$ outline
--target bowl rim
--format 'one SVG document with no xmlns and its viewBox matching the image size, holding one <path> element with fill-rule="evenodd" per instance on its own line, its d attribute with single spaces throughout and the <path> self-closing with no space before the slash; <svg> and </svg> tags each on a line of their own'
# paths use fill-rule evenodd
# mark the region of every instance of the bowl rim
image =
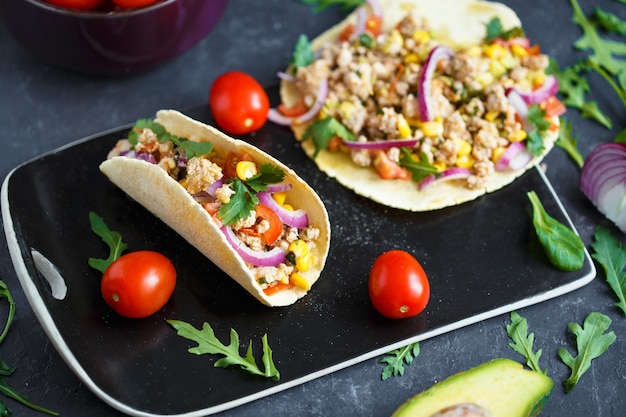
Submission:
<svg viewBox="0 0 626 417">
<path fill-rule="evenodd" d="M 150 12 L 177 2 L 180 0 L 162 0 L 150 5 L 132 9 L 112 11 L 97 11 L 77 10 L 65 8 L 48 3 L 43 0 L 23 0 L 32 5 L 41 9 L 73 17 L 99 19 L 113 19 L 126 17 Z"/>
</svg>

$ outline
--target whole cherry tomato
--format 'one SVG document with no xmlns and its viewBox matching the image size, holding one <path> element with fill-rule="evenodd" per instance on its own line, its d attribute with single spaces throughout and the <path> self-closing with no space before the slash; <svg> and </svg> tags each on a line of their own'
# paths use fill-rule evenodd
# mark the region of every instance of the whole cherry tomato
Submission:
<svg viewBox="0 0 626 417">
<path fill-rule="evenodd" d="M 376 310 L 383 315 L 390 318 L 403 318 L 415 316 L 423 311 L 428 303 L 430 296 L 430 286 L 427 276 L 419 262 L 411 254 L 401 250 L 391 250 L 380 255 L 375 261 L 370 271 L 369 281 L 368 285 L 370 298 Z"/>
<path fill-rule="evenodd" d="M 113 0 L 113 4 L 114 2 L 118 7 L 126 9 L 135 8 L 146 6 L 154 3 L 158 0 Z"/>
<path fill-rule="evenodd" d="M 77 10 L 82 10 L 86 11 L 90 10 L 94 10 L 103 5 L 106 0 L 45 0 L 46 2 L 54 5 L 60 7 Z"/>
<path fill-rule="evenodd" d="M 257 130 L 264 125 L 267 119 L 269 108 L 269 99 L 263 87 L 252 77 L 244 72 L 232 71 L 221 75 L 214 81 L 209 94 L 209 105 L 215 121 L 219 127 L 228 133 L 238 135 L 246 134 Z"/>
<path fill-rule="evenodd" d="M 176 271 L 170 260 L 160 253 L 151 251 L 136 251 L 123 255 L 113 262 L 104 272 L 101 283 L 102 296 L 110 307 L 122 316 L 134 318 L 142 318 L 153 314 L 163 307 L 173 293 L 176 283 Z"/>
</svg>

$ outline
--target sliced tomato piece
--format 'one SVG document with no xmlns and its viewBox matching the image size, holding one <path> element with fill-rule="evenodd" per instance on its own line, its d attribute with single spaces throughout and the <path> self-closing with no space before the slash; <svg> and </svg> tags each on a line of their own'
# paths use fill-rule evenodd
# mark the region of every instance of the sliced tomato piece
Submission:
<svg viewBox="0 0 626 417">
<path fill-rule="evenodd" d="M 236 169 L 238 162 L 243 161 L 253 161 L 253 158 L 247 153 L 245 153 L 241 156 L 233 152 L 229 152 L 226 159 L 223 169 L 224 174 L 228 178 L 232 178 L 237 177 L 237 173 Z"/>
<path fill-rule="evenodd" d="M 382 16 L 371 14 L 370 14 L 365 24 L 365 26 L 366 30 L 376 37 L 376 36 L 380 35 L 382 27 Z"/>
<path fill-rule="evenodd" d="M 288 107 L 283 104 L 278 105 L 277 110 L 283 115 L 289 117 L 296 117 L 306 113 L 308 109 L 305 104 L 302 96 L 292 107 Z"/>
<path fill-rule="evenodd" d="M 547 117 L 556 117 L 560 116 L 566 112 L 566 107 L 563 102 L 553 95 L 541 103 L 541 107 L 545 110 Z"/>
<path fill-rule="evenodd" d="M 389 158 L 386 153 L 382 151 L 377 151 L 373 164 L 379 176 L 383 179 L 401 179 L 406 180 L 410 178 L 410 174 L 409 171 L 402 167 L 397 163 Z"/>
<path fill-rule="evenodd" d="M 293 284 L 289 283 L 286 284 L 281 282 L 279 282 L 276 284 L 266 288 L 263 290 L 265 294 L 269 296 L 278 292 L 285 289 L 292 287 Z"/>
<path fill-rule="evenodd" d="M 354 32 L 355 28 L 353 24 L 347 24 L 341 32 L 338 38 L 339 42 L 343 42 L 348 41 L 350 37 Z"/>
<path fill-rule="evenodd" d="M 260 203 L 255 209 L 258 216 L 269 223 L 269 229 L 263 233 L 263 236 L 267 245 L 272 245 L 278 238 L 281 234 L 283 229 L 283 224 L 281 220 L 277 214 L 267 206 Z"/>
</svg>

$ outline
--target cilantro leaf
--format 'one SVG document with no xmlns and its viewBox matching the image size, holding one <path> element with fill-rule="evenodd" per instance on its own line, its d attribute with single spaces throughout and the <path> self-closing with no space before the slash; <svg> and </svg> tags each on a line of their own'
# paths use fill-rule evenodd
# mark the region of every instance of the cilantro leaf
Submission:
<svg viewBox="0 0 626 417">
<path fill-rule="evenodd" d="M 425 153 L 422 153 L 420 158 L 418 159 L 412 155 L 409 151 L 402 147 L 399 161 L 399 165 L 410 171 L 412 176 L 412 180 L 418 183 L 431 174 L 438 175 L 440 171 L 435 166 L 430 163 Z"/>
<path fill-rule="evenodd" d="M 318 13 L 332 6 L 341 6 L 342 10 L 347 11 L 355 8 L 365 3 L 365 0 L 301 0 L 303 3 L 315 6 L 313 12 Z"/>
<path fill-rule="evenodd" d="M 120 257 L 122 253 L 128 246 L 122 240 L 121 234 L 115 231 L 111 231 L 100 216 L 93 212 L 89 212 L 89 218 L 92 231 L 97 235 L 101 237 L 104 242 L 109 246 L 110 250 L 109 257 L 105 259 L 89 258 L 88 263 L 91 267 L 104 273 L 110 264 Z"/>
<path fill-rule="evenodd" d="M 608 32 L 614 33 L 622 35 L 626 35 L 626 22 L 613 13 L 607 12 L 598 7 L 596 7 L 593 15 L 598 25 Z"/>
<path fill-rule="evenodd" d="M 577 323 L 570 323 L 567 328 L 575 335 L 578 354 L 576 357 L 572 356 L 568 350 L 564 348 L 558 349 L 558 354 L 561 359 L 571 370 L 571 374 L 564 382 L 564 390 L 566 393 L 572 390 L 578 382 L 581 376 L 590 368 L 592 360 L 597 358 L 607 350 L 608 348 L 616 339 L 614 332 L 605 333 L 608 329 L 612 322 L 610 318 L 598 312 L 591 312 L 585 319 L 582 327 Z"/>
<path fill-rule="evenodd" d="M 495 17 L 485 24 L 486 32 L 485 42 L 490 43 L 494 40 L 498 38 L 505 40 L 512 38 L 519 37 L 524 37 L 525 33 L 521 27 L 515 27 L 505 31 L 503 28 L 501 21 L 498 17 Z"/>
<path fill-rule="evenodd" d="M 254 192 L 265 191 L 268 184 L 274 184 L 283 181 L 285 175 L 282 169 L 274 165 L 269 163 L 259 165 L 259 173 L 248 179 L 245 182 Z"/>
<path fill-rule="evenodd" d="M 623 271 L 626 266 L 626 250 L 616 238 L 604 227 L 598 226 L 594 232 L 594 242 L 590 245 L 594 251 L 591 255 L 603 268 L 605 272 L 607 282 L 619 300 L 615 305 L 621 309 L 626 316 L 626 273 Z"/>
<path fill-rule="evenodd" d="M 197 329 L 189 323 L 177 320 L 167 320 L 168 323 L 177 330 L 177 335 L 198 343 L 198 346 L 188 349 L 188 352 L 198 355 L 207 354 L 214 354 L 223 355 L 223 357 L 216 361 L 214 366 L 225 368 L 229 366 L 238 366 L 242 369 L 254 375 L 270 378 L 275 381 L 280 381 L 280 374 L 273 361 L 272 352 L 267 339 L 267 333 L 262 337 L 263 353 L 262 359 L 263 369 L 259 368 L 253 355 L 251 340 L 248 346 L 246 356 L 241 356 L 239 350 L 240 347 L 239 336 L 235 330 L 231 328 L 230 335 L 230 345 L 225 345 L 216 337 L 210 324 L 205 322 L 201 330 Z"/>
<path fill-rule="evenodd" d="M 15 313 L 16 307 L 11 294 L 6 283 L 2 280 L 0 280 L 0 300 L 3 298 L 7 300 L 9 307 L 7 319 L 5 323 L 3 331 L 0 334 L 0 342 L 2 342 L 8 333 L 10 327 L 12 323 Z"/>
<path fill-rule="evenodd" d="M 565 68 L 561 71 L 556 60 L 550 57 L 550 64 L 546 72 L 555 75 L 559 82 L 559 92 L 563 97 L 563 103 L 569 107 L 579 109 L 582 117 L 594 120 L 609 130 L 612 126 L 612 122 L 599 108 L 595 101 L 587 100 L 585 96 L 590 92 L 590 88 L 586 79 L 581 73 L 586 67 L 581 63 L 571 66 Z"/>
<path fill-rule="evenodd" d="M 226 204 L 219 205 L 218 214 L 225 225 L 231 225 L 235 223 L 239 220 L 248 217 L 251 212 L 258 203 L 258 197 L 245 185 L 243 181 L 238 178 L 234 178 L 228 182 L 234 193 Z"/>
<path fill-rule="evenodd" d="M 526 142 L 528 150 L 535 156 L 539 156 L 544 150 L 543 135 L 550 125 L 550 121 L 546 119 L 546 112 L 536 104 L 532 104 L 529 108 L 527 119 L 535 129 L 528 132 L 527 142 Z"/>
<path fill-rule="evenodd" d="M 313 122 L 309 125 L 303 135 L 303 140 L 312 140 L 315 146 L 314 158 L 318 155 L 321 150 L 326 149 L 333 138 L 337 136 L 348 141 L 356 141 L 355 136 L 346 127 L 333 117 L 328 117 Z"/>
<path fill-rule="evenodd" d="M 557 140 L 555 144 L 564 150 L 572 158 L 579 168 L 583 168 L 582 167 L 584 163 L 584 159 L 582 155 L 579 151 L 577 147 L 578 138 L 573 136 L 572 135 L 572 127 L 571 123 L 562 118 L 560 120 L 560 126 L 559 135 Z"/>
<path fill-rule="evenodd" d="M 542 370 L 539 365 L 539 359 L 542 353 L 541 349 L 533 353 L 534 333 L 528 334 L 528 327 L 527 320 L 514 311 L 510 313 L 511 324 L 506 325 L 506 330 L 508 335 L 513 342 L 508 344 L 514 351 L 525 357 L 527 366 L 534 371 L 544 374 L 547 374 L 547 370 Z"/>
<path fill-rule="evenodd" d="M 307 36 L 302 33 L 298 38 L 298 39 L 294 48 L 292 63 L 295 68 L 301 67 L 305 67 L 309 65 L 314 62 L 315 58 L 313 50 L 311 45 Z"/>
<path fill-rule="evenodd" d="M 212 142 L 197 142 L 189 140 L 182 140 L 176 138 L 174 141 L 175 144 L 179 146 L 185 150 L 185 155 L 188 160 L 194 157 L 208 155 L 212 150 Z"/>
<path fill-rule="evenodd" d="M 404 365 L 410 365 L 414 359 L 420 354 L 420 347 L 419 342 L 416 342 L 395 350 L 388 353 L 389 354 L 381 359 L 380 363 L 387 363 L 382 372 L 382 380 L 386 380 L 392 376 L 402 376 L 404 372 Z"/>
<path fill-rule="evenodd" d="M 135 123 L 129 132 L 128 135 L 129 142 L 133 145 L 137 145 L 139 135 L 144 129 L 148 129 L 152 130 L 160 141 L 164 142 L 172 140 L 175 136 L 170 134 L 165 128 L 164 126 L 158 123 L 151 119 L 138 119 Z"/>
</svg>

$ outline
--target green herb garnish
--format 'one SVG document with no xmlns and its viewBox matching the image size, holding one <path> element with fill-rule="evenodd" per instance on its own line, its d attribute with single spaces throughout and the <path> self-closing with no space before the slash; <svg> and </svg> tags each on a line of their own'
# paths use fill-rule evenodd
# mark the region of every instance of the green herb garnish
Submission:
<svg viewBox="0 0 626 417">
<path fill-rule="evenodd" d="M 315 6 L 313 12 L 318 13 L 332 6 L 341 6 L 342 10 L 347 11 L 355 8 L 365 3 L 365 0 L 301 0 L 303 3 Z"/>
<path fill-rule="evenodd" d="M 596 7 L 594 11 L 593 16 L 598 25 L 608 32 L 622 35 L 626 35 L 626 22 L 613 13 L 607 12 L 598 7 Z"/>
<path fill-rule="evenodd" d="M 198 156 L 208 155 L 212 150 L 212 143 L 208 142 L 196 142 L 180 138 L 168 132 L 165 127 L 151 119 L 139 119 L 130 131 L 128 135 L 128 139 L 132 146 L 137 145 L 139 136 L 143 129 L 150 129 L 157 137 L 160 142 L 172 142 L 177 146 L 185 150 L 185 156 L 188 159 Z"/>
<path fill-rule="evenodd" d="M 229 202 L 221 205 L 218 210 L 219 217 L 225 225 L 231 225 L 242 219 L 246 219 L 259 202 L 256 193 L 267 190 L 268 184 L 277 183 L 281 182 L 284 178 L 284 172 L 279 168 L 274 165 L 268 163 L 259 165 L 259 173 L 246 180 L 242 180 L 239 178 L 232 178 L 227 181 L 234 193 L 230 198 Z"/>
<path fill-rule="evenodd" d="M 0 335 L 0 343 L 2 342 L 8 333 L 10 327 L 14 317 L 16 308 L 11 294 L 8 287 L 4 281 L 0 280 L 0 300 L 5 299 L 7 300 L 9 307 L 8 315 L 2 332 Z"/>
<path fill-rule="evenodd" d="M 607 282 L 619 300 L 615 304 L 626 316 L 626 274 L 624 270 L 626 266 L 626 251 L 619 240 L 613 236 L 606 228 L 599 226 L 595 228 L 594 237 L 594 241 L 591 245 L 594 252 L 590 255 L 604 268 Z"/>
<path fill-rule="evenodd" d="M 564 382 L 564 389 L 566 393 L 573 389 L 583 374 L 590 368 L 592 360 L 603 354 L 616 339 L 614 332 L 605 333 L 608 329 L 612 322 L 610 318 L 598 312 L 591 312 L 585 319 L 582 327 L 577 323 L 569 323 L 568 328 L 575 336 L 578 354 L 574 358 L 566 348 L 560 348 L 557 353 L 561 359 L 571 370 L 571 374 Z"/>
<path fill-rule="evenodd" d="M 122 241 L 121 234 L 115 231 L 111 231 L 100 216 L 93 212 L 89 212 L 89 218 L 92 231 L 97 235 L 109 246 L 110 252 L 108 258 L 104 259 L 92 258 L 88 258 L 88 263 L 91 267 L 104 273 L 111 263 L 112 263 L 121 256 L 122 252 L 129 246 Z"/>
<path fill-rule="evenodd" d="M 433 174 L 437 177 L 440 173 L 439 170 L 429 162 L 428 158 L 425 153 L 422 153 L 420 158 L 418 159 L 405 148 L 401 148 L 401 151 L 399 161 L 399 165 L 407 169 L 411 174 L 412 180 L 418 183 L 428 176 Z"/>
<path fill-rule="evenodd" d="M 508 335 L 513 342 L 508 344 L 514 351 L 525 357 L 527 366 L 532 370 L 545 375 L 547 374 L 547 370 L 542 370 L 539 364 L 539 359 L 542 353 L 541 348 L 537 352 L 533 352 L 534 337 L 534 333 L 528 334 L 528 327 L 527 320 L 519 315 L 519 314 L 513 311 L 510 315 L 511 320 L 511 324 L 505 326 Z"/>
<path fill-rule="evenodd" d="M 416 342 L 395 350 L 388 353 L 387 356 L 383 357 L 380 362 L 387 364 L 382 371 L 382 380 L 386 380 L 393 376 L 402 376 L 404 372 L 404 365 L 410 365 L 414 359 L 420 354 L 420 346 L 419 342 Z"/>
<path fill-rule="evenodd" d="M 536 104 L 533 104 L 529 107 L 527 119 L 535 129 L 529 131 L 526 144 L 527 148 L 532 155 L 539 157 L 545 148 L 543 141 L 543 136 L 545 132 L 551 125 L 550 121 L 546 119 L 546 112 Z"/>
<path fill-rule="evenodd" d="M 168 323 L 177 330 L 177 335 L 198 343 L 198 346 L 188 349 L 188 352 L 198 355 L 207 354 L 217 354 L 225 356 L 214 363 L 214 366 L 225 368 L 229 366 L 238 366 L 242 369 L 252 374 L 270 378 L 275 381 L 280 381 L 280 374 L 273 361 L 272 352 L 267 339 L 267 333 L 262 337 L 263 353 L 262 359 L 263 369 L 258 367 L 254 358 L 252 350 L 252 341 L 248 344 L 246 356 L 241 356 L 239 352 L 240 345 L 239 336 L 235 330 L 231 328 L 230 335 L 230 344 L 227 346 L 218 340 L 211 326 L 206 321 L 200 331 L 190 324 L 179 320 L 167 320 Z"/>
<path fill-rule="evenodd" d="M 533 225 L 537 236 L 551 264 L 560 269 L 566 271 L 572 271 L 580 269 L 583 265 L 585 256 L 584 245 L 580 237 L 571 229 L 549 215 L 545 210 L 535 191 L 529 191 L 527 195 L 532 205 L 533 212 L 532 217 Z"/>
<path fill-rule="evenodd" d="M 584 158 L 577 148 L 578 138 L 572 135 L 572 127 L 571 123 L 567 121 L 562 117 L 560 120 L 560 126 L 559 135 L 555 144 L 561 148 L 566 151 L 566 152 L 577 165 L 581 169 L 584 163 Z"/>
<path fill-rule="evenodd" d="M 302 33 L 298 38 L 298 39 L 294 48 L 292 63 L 295 68 L 304 67 L 309 65 L 314 62 L 315 58 L 313 50 L 311 45 L 307 36 Z"/>
<path fill-rule="evenodd" d="M 501 21 L 498 17 L 493 17 L 489 22 L 485 24 L 486 29 L 486 33 L 485 42 L 489 43 L 498 38 L 505 40 L 512 38 L 521 37 L 525 37 L 525 33 L 521 27 L 515 27 L 508 30 L 504 30 Z"/>
<path fill-rule="evenodd" d="M 333 117 L 326 117 L 326 118 L 314 121 L 307 128 L 303 135 L 303 140 L 312 140 L 315 146 L 314 159 L 322 149 L 327 149 L 330 142 L 334 137 L 339 137 L 348 141 L 356 141 L 355 136 L 346 127 Z"/>
</svg>

